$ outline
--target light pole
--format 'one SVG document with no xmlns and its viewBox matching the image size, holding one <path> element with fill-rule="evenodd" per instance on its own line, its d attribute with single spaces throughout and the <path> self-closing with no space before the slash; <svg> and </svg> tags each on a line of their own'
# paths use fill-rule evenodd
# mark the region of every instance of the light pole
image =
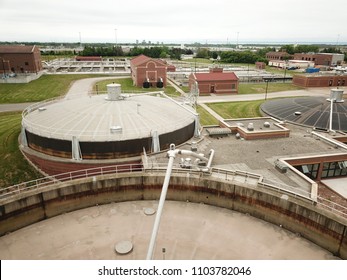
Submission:
<svg viewBox="0 0 347 280">
<path fill-rule="evenodd" d="M 268 84 L 270 80 L 270 78 L 264 78 L 264 80 L 266 83 L 265 98 L 266 101 L 267 99 L 268 85 Z"/>
<path fill-rule="evenodd" d="M 287 61 L 285 61 L 284 66 L 284 74 L 283 83 L 285 83 L 286 73 L 287 65 Z"/>
<path fill-rule="evenodd" d="M 4 77 L 6 76 L 6 72 L 5 67 L 4 59 L 5 58 L 1 57 L 3 69 L 3 73 Z"/>
<path fill-rule="evenodd" d="M 117 46 L 117 29 L 114 29 L 115 33 L 115 46 Z"/>
</svg>

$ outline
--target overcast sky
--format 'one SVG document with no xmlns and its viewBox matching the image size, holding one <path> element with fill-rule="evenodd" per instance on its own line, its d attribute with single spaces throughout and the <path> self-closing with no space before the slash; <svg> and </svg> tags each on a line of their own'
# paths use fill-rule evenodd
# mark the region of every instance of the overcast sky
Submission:
<svg viewBox="0 0 347 280">
<path fill-rule="evenodd" d="M 81 37 L 82 43 L 91 42 L 133 42 L 145 40 L 155 42 L 186 42 L 217 43 L 270 42 L 280 42 L 295 43 L 312 42 L 347 43 L 347 0 L 341 0 L 207 0 L 97 0 L 0 0 L 0 41 L 34 41 L 79 42 Z"/>
</svg>

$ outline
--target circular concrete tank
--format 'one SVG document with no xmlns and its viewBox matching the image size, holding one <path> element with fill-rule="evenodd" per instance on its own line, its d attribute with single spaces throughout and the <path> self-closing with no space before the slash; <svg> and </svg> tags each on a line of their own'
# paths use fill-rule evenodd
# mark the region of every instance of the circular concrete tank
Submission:
<svg viewBox="0 0 347 280">
<path fill-rule="evenodd" d="M 193 259 L 197 260 L 228 259 L 250 259 L 254 260 L 269 259 L 291 260 L 298 259 L 337 259 L 331 253 L 301 237 L 280 227 L 241 213 L 222 208 L 193 203 L 167 201 L 165 207 L 153 259 L 159 260 L 163 259 L 162 249 L 165 248 L 165 259 L 175 259 L 182 260 Z M 92 207 L 68 213 L 45 220 L 0 237 L 0 259 L 109 259 L 128 260 L 145 259 L 155 217 L 145 215 L 142 208 L 151 207 L 156 208 L 158 201 L 132 201 L 134 202 L 113 203 L 96 207 Z"/>
<path fill-rule="evenodd" d="M 24 152 L 30 155 L 33 150 L 36 156 L 44 159 L 48 156 L 58 158 L 60 163 L 64 161 L 71 162 L 71 158 L 79 161 L 90 160 L 111 160 L 119 160 L 133 162 L 136 156 L 138 162 L 144 150 L 148 153 L 167 149 L 171 143 L 178 145 L 185 142 L 194 136 L 195 126 L 195 118 L 194 114 L 172 101 L 166 98 L 143 94 L 141 95 L 131 94 L 124 95 L 120 94 L 120 86 L 116 84 L 109 84 L 107 95 L 84 96 L 79 98 L 65 98 L 60 100 L 40 103 L 24 111 L 22 122 L 22 145 L 28 149 Z M 114 163 L 108 162 L 109 166 Z M 69 171 L 68 169 L 59 172 Z"/>
</svg>

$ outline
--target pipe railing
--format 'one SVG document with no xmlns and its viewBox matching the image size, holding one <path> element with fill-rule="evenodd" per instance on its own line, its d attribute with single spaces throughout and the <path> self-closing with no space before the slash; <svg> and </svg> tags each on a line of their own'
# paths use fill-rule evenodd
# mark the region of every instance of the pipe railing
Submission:
<svg viewBox="0 0 347 280">
<path fill-rule="evenodd" d="M 146 173 L 165 173 L 167 169 L 167 165 L 164 164 L 155 166 L 149 166 L 145 168 L 140 164 L 128 164 L 124 165 L 115 165 L 92 168 L 64 173 L 45 177 L 4 188 L 0 188 L 0 201 L 13 196 L 34 190 L 42 190 L 46 188 L 66 182 L 80 179 L 91 178 L 96 176 L 109 175 L 113 174 L 114 175 L 129 173 L 135 174 Z M 333 212 L 334 213 L 347 218 L 347 207 L 331 201 L 322 197 L 318 196 L 317 201 L 312 200 L 309 193 L 294 187 L 276 182 L 270 182 L 266 180 L 260 175 L 249 172 L 237 170 L 230 170 L 212 167 L 209 173 L 194 168 L 188 169 L 180 167 L 178 163 L 173 166 L 172 174 L 184 174 L 189 173 L 198 177 L 205 176 L 207 175 L 216 178 L 230 182 L 234 180 L 236 175 L 244 178 L 243 182 L 254 188 L 259 187 L 264 188 L 279 192 L 277 193 L 287 194 L 291 197 L 303 199 L 320 206 Z M 253 184 L 256 179 L 257 183 Z"/>
</svg>

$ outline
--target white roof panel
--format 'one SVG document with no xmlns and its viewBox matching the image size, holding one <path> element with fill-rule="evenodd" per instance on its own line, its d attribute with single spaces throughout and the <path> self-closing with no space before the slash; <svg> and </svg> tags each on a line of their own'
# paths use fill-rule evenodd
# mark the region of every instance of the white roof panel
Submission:
<svg viewBox="0 0 347 280">
<path fill-rule="evenodd" d="M 96 95 L 94 96 L 88 96 L 75 99 L 62 99 L 52 103 L 40 104 L 40 108 L 32 111 L 24 116 L 23 121 L 23 126 L 30 132 L 44 137 L 68 140 L 72 140 L 72 136 L 76 136 L 79 141 L 115 141 L 149 137 L 153 131 L 158 131 L 159 135 L 173 131 L 191 124 L 194 120 L 194 115 L 175 103 L 165 98 L 146 95 L 133 95 L 120 100 L 112 101 L 106 100 L 107 95 Z M 111 127 L 116 126 L 121 127 L 121 132 L 111 132 Z"/>
</svg>

